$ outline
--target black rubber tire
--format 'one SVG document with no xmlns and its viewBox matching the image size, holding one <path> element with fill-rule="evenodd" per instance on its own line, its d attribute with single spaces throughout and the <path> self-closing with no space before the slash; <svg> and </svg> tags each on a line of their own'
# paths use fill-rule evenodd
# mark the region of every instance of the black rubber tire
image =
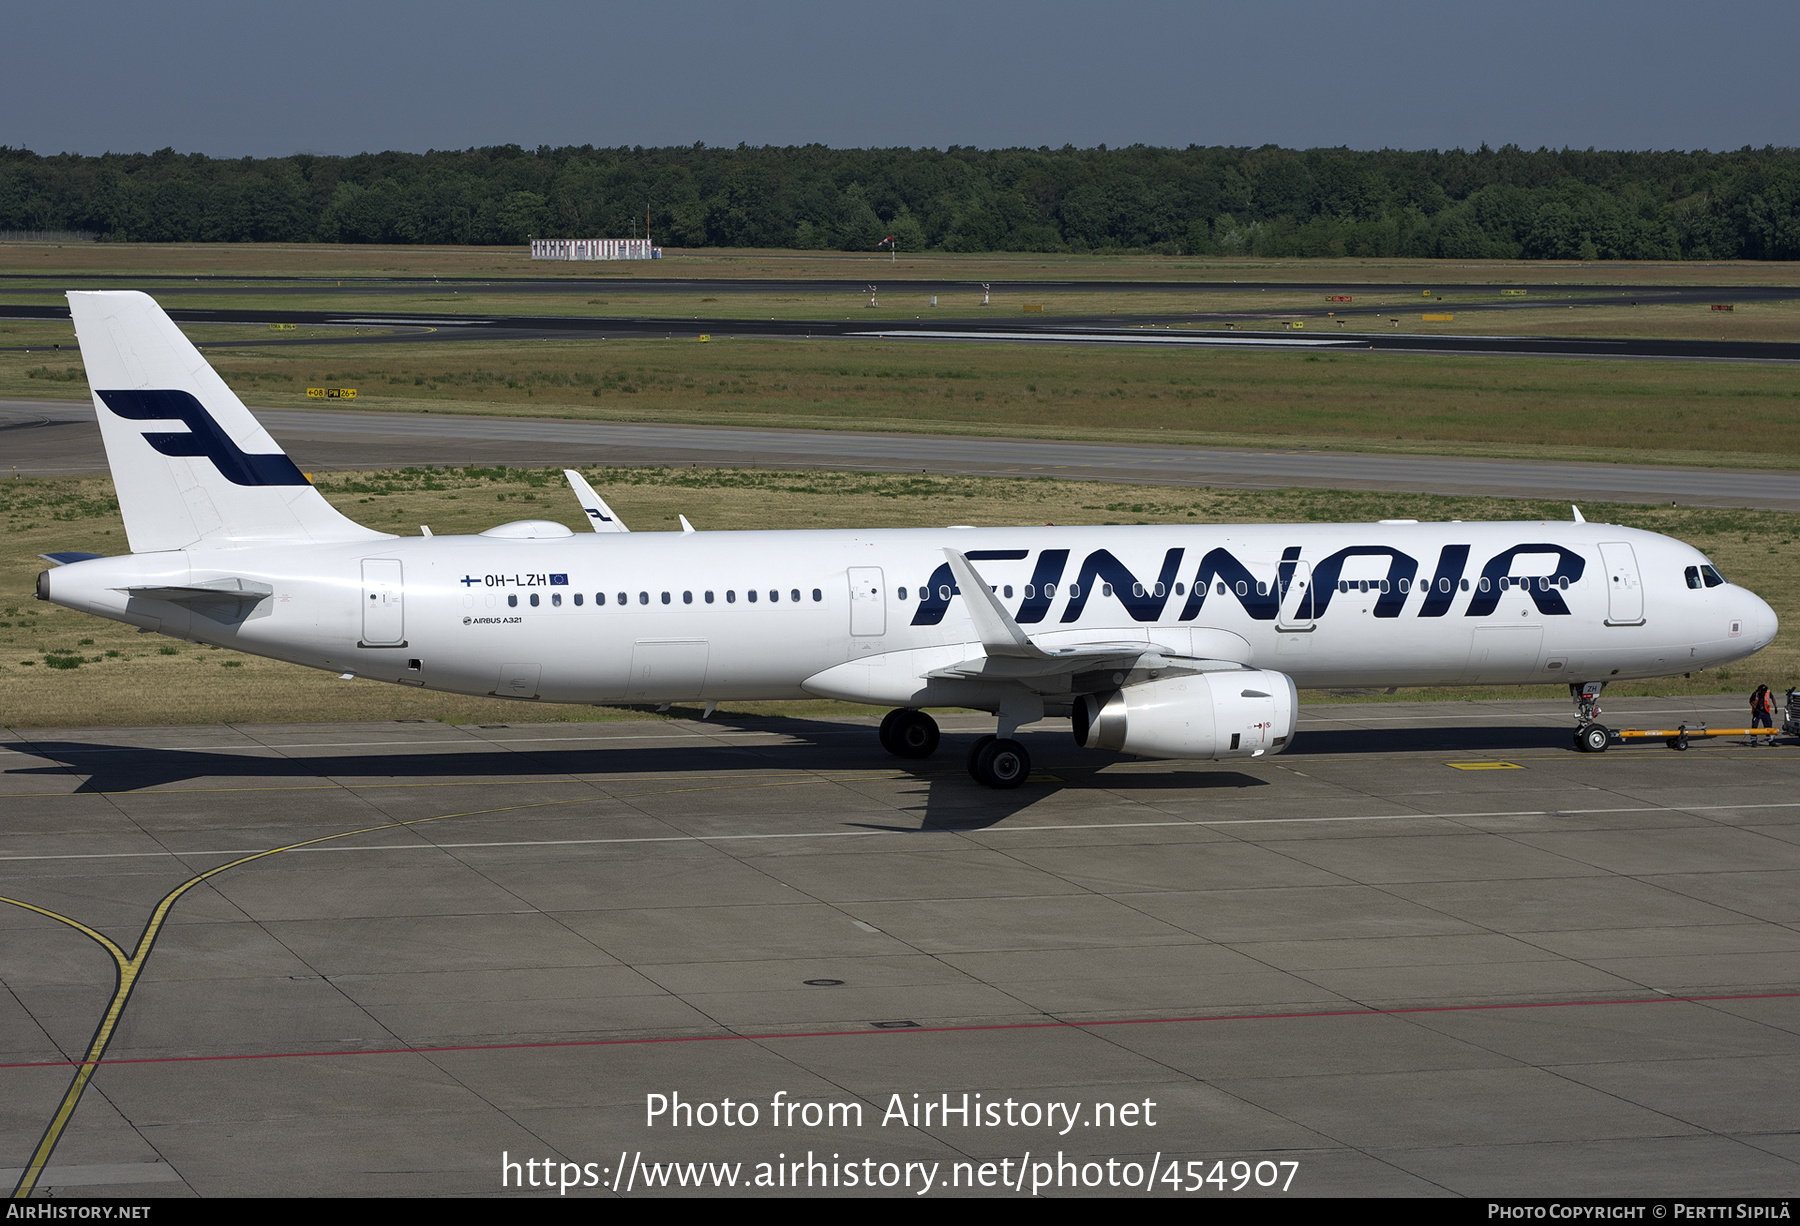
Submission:
<svg viewBox="0 0 1800 1226">
<path fill-rule="evenodd" d="M 987 741 L 976 755 L 973 774 L 979 783 L 990 788 L 1003 789 L 1017 788 L 1030 776 L 1031 765 L 1029 754 L 1019 742 L 1009 739 L 994 738 Z"/>
<path fill-rule="evenodd" d="M 991 733 L 978 738 L 968 749 L 965 759 L 965 767 L 969 775 L 979 783 L 981 778 L 978 772 L 978 763 L 982 751 L 997 738 Z"/>
<path fill-rule="evenodd" d="M 1580 731 L 1579 747 L 1584 752 L 1597 753 L 1604 752 L 1610 744 L 1611 734 L 1605 727 L 1597 724 L 1590 724 Z"/>
<path fill-rule="evenodd" d="M 889 732 L 890 752 L 907 759 L 924 759 L 936 752 L 940 741 L 940 732 L 935 720 L 923 712 L 911 709 L 902 709 L 894 713 L 898 717 Z"/>
<path fill-rule="evenodd" d="M 905 714 L 906 708 L 892 710 L 885 715 L 878 728 L 878 738 L 882 748 L 891 754 L 898 754 L 893 736 L 893 731 L 900 718 Z"/>
</svg>

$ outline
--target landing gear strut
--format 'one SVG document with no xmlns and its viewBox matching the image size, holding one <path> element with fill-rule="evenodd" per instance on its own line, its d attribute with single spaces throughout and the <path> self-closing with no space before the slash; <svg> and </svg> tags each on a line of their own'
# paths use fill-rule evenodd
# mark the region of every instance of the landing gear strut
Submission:
<svg viewBox="0 0 1800 1226">
<path fill-rule="evenodd" d="M 940 737 L 938 726 L 932 717 L 916 709 L 902 708 L 891 711 L 883 720 L 879 729 L 879 738 L 883 747 L 890 753 L 903 758 L 918 759 L 929 757 L 938 749 Z"/>
<path fill-rule="evenodd" d="M 1570 683 L 1570 694 L 1577 707 L 1577 726 L 1573 735 L 1574 747 L 1582 752 L 1598 753 L 1606 750 L 1612 738 L 1611 731 L 1597 721 L 1601 711 L 1599 700 L 1605 682 Z"/>
</svg>

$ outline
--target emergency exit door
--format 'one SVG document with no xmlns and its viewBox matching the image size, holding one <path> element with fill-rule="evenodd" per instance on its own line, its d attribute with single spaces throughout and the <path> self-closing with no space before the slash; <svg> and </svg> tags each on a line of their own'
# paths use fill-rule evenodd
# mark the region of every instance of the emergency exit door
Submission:
<svg viewBox="0 0 1800 1226">
<path fill-rule="evenodd" d="M 1314 628 L 1315 607 L 1312 572 L 1309 563 L 1297 560 L 1294 564 L 1285 589 L 1281 591 L 1277 630 L 1284 632 L 1308 632 Z"/>
<path fill-rule="evenodd" d="M 882 569 L 877 567 L 853 567 L 848 569 L 850 592 L 850 631 L 853 636 L 878 636 L 885 633 L 885 615 L 886 599 Z"/>
</svg>

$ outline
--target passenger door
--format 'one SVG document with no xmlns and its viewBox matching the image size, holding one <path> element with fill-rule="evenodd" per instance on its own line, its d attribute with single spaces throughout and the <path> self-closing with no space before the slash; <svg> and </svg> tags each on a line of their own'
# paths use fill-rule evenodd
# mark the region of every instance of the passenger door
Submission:
<svg viewBox="0 0 1800 1226">
<path fill-rule="evenodd" d="M 362 563 L 363 594 L 362 639 L 359 645 L 369 647 L 397 647 L 405 645 L 404 633 L 403 583 L 402 562 L 391 559 L 365 559 Z"/>
<path fill-rule="evenodd" d="M 1619 626 L 1637 626 L 1645 623 L 1643 588 L 1633 549 L 1628 542 L 1603 542 L 1598 545 L 1608 574 L 1608 615 L 1605 624 Z"/>
</svg>

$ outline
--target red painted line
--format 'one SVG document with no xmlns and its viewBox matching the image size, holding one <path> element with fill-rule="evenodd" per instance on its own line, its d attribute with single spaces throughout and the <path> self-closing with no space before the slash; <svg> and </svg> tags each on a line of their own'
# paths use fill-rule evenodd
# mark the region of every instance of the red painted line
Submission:
<svg viewBox="0 0 1800 1226">
<path fill-rule="evenodd" d="M 1089 1029 L 1108 1026 L 1133 1026 L 1238 1021 L 1394 1016 L 1429 1013 L 1711 1002 L 1800 998 L 1800 991 L 1772 993 L 1487 1004 L 1281 1013 L 1265 1013 L 1073 1022 L 1043 1022 L 847 1031 L 737 1034 L 376 1049 L 106 1059 L 91 1062 L 63 1061 L 3 1063 L 0 1069 L 31 1068 L 74 1068 L 90 1062 L 96 1066 L 409 1054 L 422 1054 L 728 1041 L 757 1041 L 1043 1029 Z"/>
</svg>

